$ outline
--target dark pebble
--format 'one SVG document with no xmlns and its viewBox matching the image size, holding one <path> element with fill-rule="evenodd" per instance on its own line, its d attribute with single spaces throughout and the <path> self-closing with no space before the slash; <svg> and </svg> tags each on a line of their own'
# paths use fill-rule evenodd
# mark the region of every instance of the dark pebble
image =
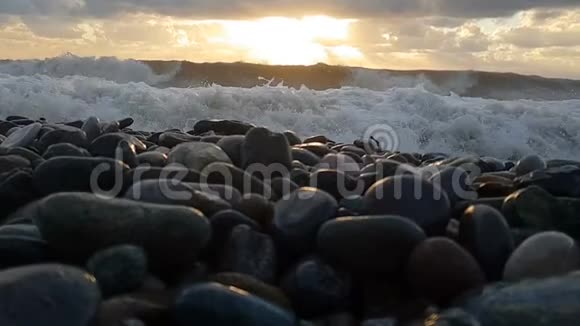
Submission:
<svg viewBox="0 0 580 326">
<path fill-rule="evenodd" d="M 290 301 L 286 295 L 279 288 L 265 283 L 247 274 L 233 273 L 219 273 L 209 277 L 210 281 L 219 283 L 228 286 L 232 286 L 248 292 L 280 307 L 291 311 L 291 306 Z"/>
<path fill-rule="evenodd" d="M 94 156 L 99 156 L 111 158 L 115 158 L 118 156 L 117 151 L 120 142 L 127 141 L 130 145 L 134 147 L 136 153 L 140 153 L 146 150 L 145 144 L 134 136 L 129 135 L 121 133 L 107 133 L 97 138 L 90 144 L 89 148 L 89 152 Z"/>
<path fill-rule="evenodd" d="M 34 141 L 37 137 L 42 127 L 41 123 L 34 123 L 24 127 L 16 129 L 16 131 L 6 134 L 7 138 L 0 145 L 0 147 L 4 148 L 21 147 L 27 147 L 33 144 Z"/>
<path fill-rule="evenodd" d="M 178 181 L 167 179 L 160 179 L 156 180 L 152 179 L 138 182 L 132 185 L 125 193 L 124 198 L 144 202 L 156 204 L 189 206 L 199 210 L 207 216 L 210 216 L 220 211 L 231 208 L 230 204 L 218 196 L 193 189 L 186 183 L 182 183 Z"/>
<path fill-rule="evenodd" d="M 18 127 L 17 125 L 11 122 L 7 121 L 1 121 L 0 119 L 0 135 L 6 136 L 8 131 L 12 129 L 13 128 Z"/>
<path fill-rule="evenodd" d="M 572 166 L 562 166 L 564 167 L 547 168 L 549 169 L 535 171 L 531 173 L 522 176 L 515 179 L 515 185 L 520 189 L 535 185 L 541 187 L 555 196 L 576 197 L 580 197 L 580 167 Z"/>
<path fill-rule="evenodd" d="M 289 145 L 285 135 L 278 133 L 274 133 L 265 128 L 254 128 L 247 133 L 245 140 L 242 146 L 242 166 L 247 170 L 249 167 L 251 171 L 255 171 L 260 175 L 260 179 L 270 179 L 275 176 L 288 174 L 291 168 L 292 157 Z M 271 174 L 270 169 L 275 172 L 275 175 Z M 267 172 L 266 175 L 262 175 L 262 171 Z"/>
<path fill-rule="evenodd" d="M 531 155 L 525 157 L 519 161 L 517 163 L 515 167 L 515 172 L 517 176 L 521 176 L 532 172 L 537 170 L 541 170 L 546 168 L 546 163 L 543 159 L 536 155 Z"/>
<path fill-rule="evenodd" d="M 303 144 L 294 146 L 294 147 L 310 151 L 316 155 L 320 158 L 321 158 L 328 154 L 333 153 L 333 151 L 324 144 L 322 143 L 305 143 Z"/>
<path fill-rule="evenodd" d="M 508 225 L 501 213 L 492 207 L 484 205 L 475 205 L 468 208 L 460 219 L 459 238 L 460 243 L 467 248 L 478 261 L 490 281 L 497 281 L 501 279 L 505 264 L 514 249 L 514 242 Z"/>
<path fill-rule="evenodd" d="M 545 232 L 534 235 L 524 241 L 513 253 L 507 262 L 504 270 L 503 277 L 505 281 L 515 282 L 530 278 L 545 278 L 563 275 L 572 271 L 580 270 L 580 249 L 574 240 L 565 234 L 558 232 L 550 231 L 552 232 Z"/>
<path fill-rule="evenodd" d="M 288 130 L 283 133 L 284 135 L 287 139 L 290 146 L 292 146 L 297 145 L 302 143 L 302 141 L 298 136 L 297 134 L 292 131 Z"/>
<path fill-rule="evenodd" d="M 437 304 L 446 305 L 453 299 L 470 290 L 482 287 L 485 283 L 485 276 L 477 262 L 467 251 L 450 239 L 434 237 L 424 241 L 415 248 L 409 259 L 407 267 L 407 277 L 411 285 L 417 293 Z"/>
<path fill-rule="evenodd" d="M 62 265 L 35 265 L 5 270 L 0 272 L 0 304 L 3 308 L 0 312 L 0 325 L 36 326 L 41 325 L 78 326 L 90 326 L 95 318 L 100 300 L 100 293 L 94 278 L 90 275 L 78 269 Z"/>
<path fill-rule="evenodd" d="M 120 130 L 121 129 L 124 129 L 129 127 L 134 124 L 134 119 L 129 117 L 118 121 Z"/>
<path fill-rule="evenodd" d="M 426 237 L 423 231 L 416 224 L 409 220 L 398 216 L 362 216 L 360 217 L 344 217 L 329 221 L 320 228 L 317 239 L 317 250 L 322 257 L 349 271 L 365 274 L 378 275 L 398 274 L 402 272 L 409 256 L 413 249 Z"/>
<path fill-rule="evenodd" d="M 197 210 L 181 206 L 172 206 L 149 204 L 119 199 L 106 199 L 85 193 L 62 193 L 49 196 L 40 202 L 33 218 L 43 237 L 60 257 L 67 259 L 86 259 L 97 251 L 118 244 L 131 244 L 143 247 L 149 259 L 151 272 L 175 272 L 195 259 L 200 251 L 209 241 L 211 230 L 208 220 Z"/>
<path fill-rule="evenodd" d="M 194 134 L 201 134 L 206 133 L 210 131 L 214 131 L 217 135 L 244 135 L 253 128 L 255 127 L 254 125 L 239 121 L 235 120 L 201 120 L 196 123 L 194 127 Z"/>
<path fill-rule="evenodd" d="M 57 144 L 51 145 L 44 151 L 43 157 L 46 161 L 51 158 L 64 156 L 81 157 L 90 157 L 91 155 L 86 149 L 78 147 L 72 144 L 66 143 L 61 143 Z"/>
<path fill-rule="evenodd" d="M 209 165 L 216 162 L 225 163 L 231 163 L 231 162 L 228 156 L 221 148 L 214 144 L 201 142 L 191 142 L 187 143 L 181 144 L 172 149 L 168 156 L 168 164 L 176 163 L 193 170 L 201 171 Z"/>
<path fill-rule="evenodd" d="M 137 160 L 139 165 L 147 165 L 155 167 L 164 167 L 167 163 L 167 159 L 168 159 L 167 155 L 164 154 L 159 152 L 146 152 L 138 155 L 137 156 Z"/>
<path fill-rule="evenodd" d="M 263 226 L 268 226 L 270 225 L 274 215 L 274 205 L 267 199 L 263 196 L 256 194 L 245 194 L 237 204 L 233 208 L 249 217 L 258 223 Z"/>
<path fill-rule="evenodd" d="M 481 326 L 542 326 L 565 325 L 576 325 L 580 317 L 580 312 L 577 308 L 580 304 L 580 275 L 572 275 L 571 276 L 541 280 L 521 282 L 516 284 L 491 286 L 480 296 L 474 298 L 464 305 L 464 309 L 475 317 L 479 321 Z"/>
<path fill-rule="evenodd" d="M 217 146 L 219 146 L 228 156 L 236 167 L 242 167 L 242 145 L 245 139 L 245 136 L 239 135 L 233 135 L 231 136 L 226 136 L 222 138 L 217 142 Z"/>
<path fill-rule="evenodd" d="M 17 169 L 23 169 L 31 167 L 31 162 L 23 157 L 16 155 L 5 155 L 0 157 L 0 174 L 7 173 Z"/>
<path fill-rule="evenodd" d="M 468 173 L 464 169 L 456 167 L 448 167 L 435 174 L 429 179 L 432 183 L 442 188 L 448 195 L 451 205 L 463 200 L 474 200 L 478 198 L 478 194 L 472 187 L 472 180 Z"/>
<path fill-rule="evenodd" d="M 225 272 L 233 272 L 250 275 L 266 283 L 274 283 L 277 271 L 277 258 L 276 249 L 273 241 L 270 236 L 259 232 L 246 225 L 239 225 L 234 227 L 226 244 L 221 258 L 220 271 Z"/>
<path fill-rule="evenodd" d="M 87 270 L 94 275 L 104 296 L 108 297 L 113 295 L 125 293 L 139 288 L 143 283 L 147 274 L 147 258 L 145 253 L 142 248 L 131 245 L 121 245 L 108 248 L 95 253 L 87 262 Z"/>
<path fill-rule="evenodd" d="M 98 118 L 94 117 L 89 117 L 83 124 L 81 128 L 85 133 L 88 142 L 90 142 L 102 135 L 102 131 L 100 127 L 100 121 Z"/>
<path fill-rule="evenodd" d="M 358 183 L 356 179 L 351 177 L 340 171 L 329 169 L 323 169 L 315 172 L 310 175 L 310 180 L 309 185 L 320 189 L 330 194 L 338 201 L 345 197 L 348 197 L 354 195 L 359 195 L 363 193 L 363 184 Z"/>
<path fill-rule="evenodd" d="M 43 135 L 38 141 L 36 145 L 40 153 L 45 153 L 49 146 L 56 144 L 65 143 L 74 145 L 81 148 L 86 148 L 88 144 L 86 133 L 80 129 L 71 127 L 66 128 L 56 129 Z"/>
<path fill-rule="evenodd" d="M 179 132 L 163 132 L 159 137 L 157 144 L 168 148 L 173 148 L 180 144 L 192 142 L 198 142 L 202 139 L 200 137 L 194 136 L 187 134 Z"/>
<path fill-rule="evenodd" d="M 272 232 L 278 245 L 284 248 L 294 254 L 303 254 L 312 250 L 315 246 L 317 233 L 321 225 L 332 218 L 336 216 L 338 205 L 337 201 L 329 194 L 315 188 L 301 188 L 276 203 L 275 208 L 275 213 L 272 225 Z"/>
<path fill-rule="evenodd" d="M 428 234 L 441 234 L 449 222 L 451 210 L 449 200 L 445 191 L 428 181 L 416 176 L 408 176 L 397 176 L 384 179 L 374 184 L 366 193 L 364 197 L 366 213 L 375 215 L 384 214 L 400 215 L 409 218 L 423 228 Z"/>
<path fill-rule="evenodd" d="M 289 271 L 282 283 L 282 288 L 290 299 L 294 308 L 298 315 L 305 318 L 324 315 L 336 311 L 340 311 L 348 306 L 352 285 L 351 276 L 347 273 L 338 271 L 325 262 L 318 258 L 310 258 L 301 262 Z"/>
<path fill-rule="evenodd" d="M 192 286 L 181 293 L 177 298 L 172 313 L 176 326 L 206 325 L 221 326 L 229 326 L 233 325 L 244 326 L 296 326 L 296 319 L 292 314 L 260 298 L 238 288 L 225 286 L 217 283 L 205 283 Z"/>
<path fill-rule="evenodd" d="M 306 150 L 307 149 L 293 147 L 291 150 L 292 158 L 294 160 L 300 161 L 302 163 L 308 166 L 314 166 L 318 164 L 319 164 L 321 159 L 316 155 L 310 151 Z"/>
<path fill-rule="evenodd" d="M 46 195 L 59 192 L 93 192 L 103 194 L 110 193 L 114 196 L 121 194 L 124 186 L 123 181 L 123 175 L 128 171 L 128 167 L 122 162 L 107 158 L 69 157 L 57 157 L 46 161 L 39 165 L 35 170 L 33 174 L 33 180 L 34 188 L 41 194 Z"/>
</svg>

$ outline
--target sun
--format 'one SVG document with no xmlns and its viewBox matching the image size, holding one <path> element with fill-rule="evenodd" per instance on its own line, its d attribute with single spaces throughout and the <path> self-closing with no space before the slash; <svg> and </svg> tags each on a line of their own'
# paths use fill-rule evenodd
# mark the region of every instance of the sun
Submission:
<svg viewBox="0 0 580 326">
<path fill-rule="evenodd" d="M 250 21 L 228 21 L 223 23 L 224 33 L 224 41 L 234 47 L 242 49 L 251 60 L 276 65 L 307 65 L 325 61 L 330 55 L 348 58 L 358 58 L 362 56 L 361 52 L 356 48 L 343 44 L 348 40 L 349 32 L 349 27 L 353 21 L 349 19 L 338 19 L 326 16 L 308 16 L 302 18 L 268 17 Z"/>
</svg>

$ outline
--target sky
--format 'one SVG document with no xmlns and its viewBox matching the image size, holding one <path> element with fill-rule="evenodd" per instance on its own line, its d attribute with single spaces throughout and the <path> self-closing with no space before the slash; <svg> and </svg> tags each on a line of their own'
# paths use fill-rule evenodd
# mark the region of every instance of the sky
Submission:
<svg viewBox="0 0 580 326">
<path fill-rule="evenodd" d="M 286 65 L 322 63 L 375 68 L 403 69 L 472 70 L 497 71 L 580 79 L 580 0 L 271 0 L 0 0 L 0 58 L 7 59 L 47 58 L 69 53 L 81 56 L 112 56 L 138 59 L 187 60 L 197 62 L 249 62 Z"/>
</svg>

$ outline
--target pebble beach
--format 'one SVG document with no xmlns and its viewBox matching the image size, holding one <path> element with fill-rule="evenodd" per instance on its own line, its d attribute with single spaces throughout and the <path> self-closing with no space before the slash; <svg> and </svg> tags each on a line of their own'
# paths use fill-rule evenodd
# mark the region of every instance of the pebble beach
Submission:
<svg viewBox="0 0 580 326">
<path fill-rule="evenodd" d="M 131 128 L 140 117 L 104 122 L 95 117 L 64 122 L 35 117 L 11 116 L 0 119 L 0 326 L 191 326 L 195 325 L 334 326 L 525 326 L 578 325 L 580 316 L 580 161 L 528 155 L 512 160 L 484 156 L 405 152 L 371 137 L 343 144 L 323 135 L 298 136 L 293 130 L 280 133 L 250 123 L 234 120 L 198 120 L 191 129 L 141 130 Z"/>
</svg>

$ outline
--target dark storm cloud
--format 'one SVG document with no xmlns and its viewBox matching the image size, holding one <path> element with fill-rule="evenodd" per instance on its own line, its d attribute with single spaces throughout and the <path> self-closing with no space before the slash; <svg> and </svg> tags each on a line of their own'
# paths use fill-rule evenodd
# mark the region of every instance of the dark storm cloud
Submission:
<svg viewBox="0 0 580 326">
<path fill-rule="evenodd" d="M 580 0 L 415 0 L 1 0 L 0 5 L 0 13 L 16 15 L 70 15 L 106 17 L 121 13 L 150 12 L 173 16 L 186 16 L 204 18 L 224 18 L 272 15 L 299 15 L 315 13 L 359 18 L 397 15 L 459 17 L 494 17 L 510 15 L 518 11 L 536 8 L 555 8 L 580 7 Z"/>
</svg>

